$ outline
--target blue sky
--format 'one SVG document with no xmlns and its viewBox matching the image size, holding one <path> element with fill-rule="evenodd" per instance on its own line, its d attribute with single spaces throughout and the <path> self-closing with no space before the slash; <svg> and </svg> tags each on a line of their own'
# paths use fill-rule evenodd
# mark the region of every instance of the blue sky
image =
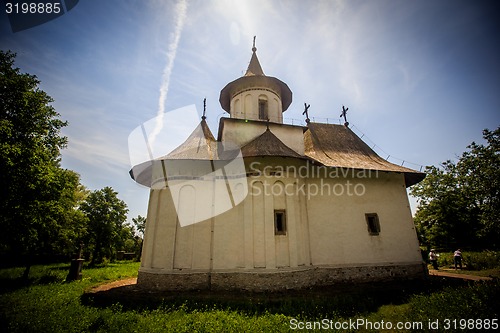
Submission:
<svg viewBox="0 0 500 333">
<path fill-rule="evenodd" d="M 461 154 L 472 141 L 481 142 L 483 128 L 495 129 L 500 124 L 500 14 L 495 1 L 436 0 L 408 1 L 399 0 L 345 1 L 229 1 L 144 1 L 124 0 L 81 1 L 70 11 L 57 19 L 27 30 L 12 33 L 6 14 L 0 14 L 0 48 L 18 53 L 16 65 L 24 72 L 37 75 L 41 82 L 41 88 L 54 98 L 54 107 L 70 125 L 62 131 L 69 139 L 68 148 L 62 152 L 62 166 L 80 173 L 84 186 L 92 190 L 112 186 L 129 206 L 129 218 L 146 214 L 149 191 L 133 182 L 128 173 L 130 166 L 127 143 L 128 136 L 135 128 L 159 114 L 194 104 L 200 114 L 203 108 L 203 98 L 207 98 L 207 122 L 216 136 L 219 118 L 224 115 L 218 100 L 220 91 L 225 85 L 243 74 L 250 60 L 253 35 L 257 36 L 257 53 L 265 74 L 276 77 L 287 83 L 293 92 L 293 102 L 284 116 L 286 122 L 303 123 L 303 102 L 310 104 L 310 117 L 316 121 L 338 123 L 342 105 L 349 107 L 348 120 L 364 140 L 389 161 L 411 167 L 419 169 L 421 165 L 435 165 Z"/>
</svg>

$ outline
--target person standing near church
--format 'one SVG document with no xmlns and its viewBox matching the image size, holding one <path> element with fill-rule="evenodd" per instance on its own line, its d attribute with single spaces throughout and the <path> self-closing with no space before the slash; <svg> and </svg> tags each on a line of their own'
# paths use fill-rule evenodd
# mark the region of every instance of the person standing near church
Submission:
<svg viewBox="0 0 500 333">
<path fill-rule="evenodd" d="M 455 270 L 457 270 L 457 266 L 459 266 L 461 270 L 462 268 L 462 254 L 460 249 L 457 249 L 454 253 L 454 266 Z"/>
<path fill-rule="evenodd" d="M 435 270 L 438 270 L 438 264 L 437 262 L 438 256 L 435 251 L 434 249 L 431 249 L 429 253 L 429 260 Z"/>
</svg>

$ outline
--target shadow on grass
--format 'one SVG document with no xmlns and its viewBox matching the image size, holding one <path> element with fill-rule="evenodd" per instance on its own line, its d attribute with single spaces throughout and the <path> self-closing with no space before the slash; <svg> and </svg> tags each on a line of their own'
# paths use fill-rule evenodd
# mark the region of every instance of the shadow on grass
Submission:
<svg viewBox="0 0 500 333">
<path fill-rule="evenodd" d="M 21 269 L 18 273 L 18 276 L 14 277 L 13 276 L 5 277 L 0 277 L 0 295 L 18 290 L 24 288 L 36 285 L 44 285 L 56 283 L 63 283 L 67 274 L 69 270 L 69 265 L 51 267 L 47 269 L 42 272 L 37 272 L 36 269 L 32 268 L 32 271 L 27 279 L 22 276 L 22 272 Z"/>
<path fill-rule="evenodd" d="M 69 264 L 65 265 L 53 267 L 50 267 L 49 270 L 54 271 L 64 271 L 68 272 L 70 268 L 71 265 Z"/>
<path fill-rule="evenodd" d="M 28 281 L 22 277 L 17 278 L 13 279 L 0 279 L 0 295 L 15 291 L 24 288 L 36 285 L 45 285 L 55 283 L 62 283 L 65 281 L 60 276 L 48 274 L 37 278 L 28 278 Z"/>
<path fill-rule="evenodd" d="M 126 310 L 148 310 L 160 308 L 166 311 L 174 311 L 180 309 L 187 311 L 204 311 L 214 309 L 231 310 L 249 314 L 277 313 L 300 318 L 349 317 L 376 311 L 380 306 L 388 304 L 402 304 L 407 302 L 412 295 L 432 293 L 448 286 L 464 286 L 469 283 L 459 279 L 448 279 L 440 277 L 430 277 L 425 280 L 391 282 L 321 287 L 307 289 L 278 292 L 256 293 L 241 291 L 155 291 L 142 289 L 136 285 L 131 285 L 113 288 L 105 291 L 87 292 L 81 296 L 82 303 L 87 306 L 104 308 L 118 303 Z"/>
</svg>

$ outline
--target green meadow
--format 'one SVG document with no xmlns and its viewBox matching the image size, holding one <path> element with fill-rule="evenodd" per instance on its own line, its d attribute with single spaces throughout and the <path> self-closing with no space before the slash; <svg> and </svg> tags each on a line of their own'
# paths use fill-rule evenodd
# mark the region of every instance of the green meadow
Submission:
<svg viewBox="0 0 500 333">
<path fill-rule="evenodd" d="M 245 332 L 279 332 L 298 331 L 313 328 L 334 331 L 371 331 L 398 332 L 448 331 L 455 325 L 454 331 L 461 329 L 493 329 L 499 318 L 500 283 L 496 280 L 483 282 L 467 282 L 432 277 L 428 281 L 356 286 L 344 286 L 341 291 L 331 288 L 274 294 L 216 293 L 201 292 L 158 294 L 127 292 L 126 287 L 119 297 L 110 296 L 103 298 L 88 292 L 94 287 L 113 281 L 137 276 L 139 262 L 117 262 L 94 268 L 84 267 L 82 281 L 64 282 L 70 265 L 66 264 L 32 266 L 29 281 L 22 280 L 23 268 L 0 269 L 0 331 L 5 332 Z M 488 268 L 491 274 L 499 276 L 498 264 L 496 268 Z M 401 323 L 401 328 L 396 328 L 397 323 Z M 355 327 L 353 323 L 362 324 Z"/>
</svg>

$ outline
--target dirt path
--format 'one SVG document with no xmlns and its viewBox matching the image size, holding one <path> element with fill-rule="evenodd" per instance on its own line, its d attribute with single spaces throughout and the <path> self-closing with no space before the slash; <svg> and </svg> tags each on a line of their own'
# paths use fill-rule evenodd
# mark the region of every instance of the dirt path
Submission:
<svg viewBox="0 0 500 333">
<path fill-rule="evenodd" d="M 491 277 L 487 277 L 472 275 L 462 274 L 456 273 L 452 270 L 443 269 L 439 270 L 434 270 L 430 269 L 429 271 L 429 275 L 436 276 L 448 277 L 474 281 L 488 280 L 492 280 L 492 278 Z"/>
<path fill-rule="evenodd" d="M 133 285 L 137 283 L 137 278 L 127 278 L 129 279 L 124 279 L 105 284 L 92 288 L 91 292 L 96 292 L 105 291 L 118 287 Z"/>
</svg>

